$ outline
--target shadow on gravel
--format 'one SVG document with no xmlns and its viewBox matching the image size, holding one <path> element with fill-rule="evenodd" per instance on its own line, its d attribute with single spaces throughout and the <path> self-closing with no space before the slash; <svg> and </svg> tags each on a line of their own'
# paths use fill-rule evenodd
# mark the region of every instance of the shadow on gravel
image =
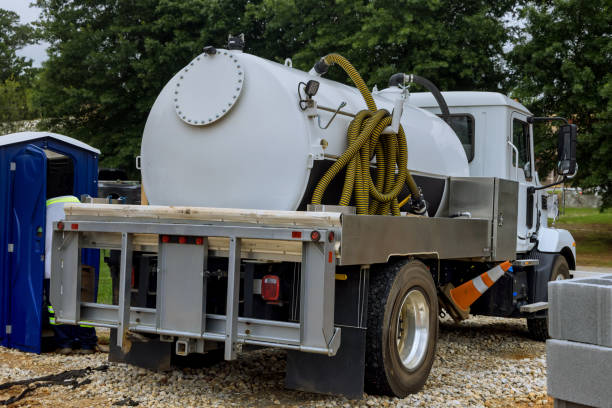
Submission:
<svg viewBox="0 0 612 408">
<path fill-rule="evenodd" d="M 509 322 L 509 319 L 503 319 L 503 321 L 497 321 L 493 320 L 498 318 L 487 318 L 492 320 L 485 323 L 471 321 L 470 319 L 457 323 L 450 319 L 440 319 L 440 337 L 447 336 L 452 334 L 470 338 L 491 336 L 496 337 L 512 337 L 523 340 L 528 340 L 533 341 L 529 335 L 525 321 L 525 319 L 515 319 Z"/>
</svg>

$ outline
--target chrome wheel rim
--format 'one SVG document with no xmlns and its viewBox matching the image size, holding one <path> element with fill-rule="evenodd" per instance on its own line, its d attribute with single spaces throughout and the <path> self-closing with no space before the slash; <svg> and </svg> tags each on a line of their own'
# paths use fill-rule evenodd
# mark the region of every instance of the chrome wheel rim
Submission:
<svg viewBox="0 0 612 408">
<path fill-rule="evenodd" d="M 396 324 L 396 342 L 397 350 L 400 360 L 405 368 L 410 371 L 415 370 L 422 362 L 426 355 L 429 337 L 429 306 L 423 293 L 417 289 L 412 289 L 407 292 L 402 301 Z"/>
</svg>

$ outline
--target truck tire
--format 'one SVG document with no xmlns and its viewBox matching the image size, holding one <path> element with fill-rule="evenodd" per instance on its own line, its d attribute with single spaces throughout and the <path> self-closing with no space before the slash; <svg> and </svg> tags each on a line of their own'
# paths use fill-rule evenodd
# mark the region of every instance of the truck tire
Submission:
<svg viewBox="0 0 612 408">
<path fill-rule="evenodd" d="M 431 274 L 423 262 L 403 260 L 371 271 L 368 304 L 368 326 L 366 338 L 366 359 L 365 388 L 368 393 L 396 396 L 401 398 L 420 390 L 425 383 L 433 363 L 438 333 L 438 306 L 437 291 Z"/>
<path fill-rule="evenodd" d="M 546 312 L 546 316 L 527 318 L 527 325 L 529 334 L 534 340 L 541 341 L 545 341 L 549 338 L 548 327 L 548 318 Z M 567 261 L 563 255 L 557 255 L 554 262 L 549 279 L 549 281 L 568 279 L 570 279 L 569 267 Z"/>
</svg>

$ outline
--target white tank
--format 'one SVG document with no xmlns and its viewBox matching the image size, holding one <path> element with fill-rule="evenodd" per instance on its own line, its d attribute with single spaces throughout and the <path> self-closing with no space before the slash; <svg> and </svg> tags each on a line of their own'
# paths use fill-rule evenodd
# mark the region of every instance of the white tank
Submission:
<svg viewBox="0 0 612 408">
<path fill-rule="evenodd" d="M 151 204 L 285 210 L 302 208 L 316 177 L 320 177 L 322 163 L 331 161 L 346 149 L 346 133 L 351 117 L 338 115 L 326 130 L 320 129 L 316 118 L 310 118 L 299 108 L 298 83 L 314 79 L 320 82 L 318 93 L 313 97 L 319 106 L 337 108 L 342 101 L 347 102 L 342 111 L 355 113 L 367 108 L 357 89 L 324 78 L 314 77 L 302 71 L 238 51 L 217 50 L 217 55 L 201 54 L 172 78 L 155 101 L 145 127 L 141 149 L 141 169 L 144 189 Z M 408 167 L 412 174 L 442 179 L 448 176 L 468 176 L 468 164 L 464 150 L 453 130 L 435 115 L 405 103 L 401 121 L 407 137 L 408 153 Z M 377 106 L 391 111 L 399 90 L 388 89 L 374 94 Z M 333 113 L 318 110 L 322 126 L 327 124 Z M 323 138 L 327 143 L 326 149 L 321 146 Z"/>
</svg>

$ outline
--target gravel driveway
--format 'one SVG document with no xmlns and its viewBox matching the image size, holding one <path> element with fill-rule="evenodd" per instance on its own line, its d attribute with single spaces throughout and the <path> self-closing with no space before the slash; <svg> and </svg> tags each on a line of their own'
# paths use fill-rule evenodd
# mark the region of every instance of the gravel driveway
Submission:
<svg viewBox="0 0 612 408">
<path fill-rule="evenodd" d="M 99 353 L 88 356 L 62 356 L 54 354 L 36 355 L 0 348 L 0 383 L 58 373 L 63 371 L 108 364 L 108 370 L 88 373 L 79 380 L 90 379 L 90 383 L 76 387 L 57 385 L 36 389 L 11 406 L 55 406 L 78 407 L 138 406 L 145 407 L 209 407 L 248 406 L 257 407 L 280 406 L 305 407 L 437 407 L 450 406 L 463 407 L 552 406 L 552 400 L 546 397 L 546 377 L 545 344 L 528 339 L 525 320 L 477 317 L 456 325 L 447 318 L 442 320 L 436 359 L 427 383 L 421 392 L 402 399 L 364 395 L 364 399 L 358 401 L 287 390 L 283 388 L 286 353 L 279 350 L 261 350 L 242 355 L 237 361 L 220 363 L 208 368 L 196 369 L 178 369 L 168 372 L 151 371 L 120 364 L 106 363 L 106 354 Z M 0 403 L 24 391 L 23 385 L 0 390 Z"/>
</svg>

